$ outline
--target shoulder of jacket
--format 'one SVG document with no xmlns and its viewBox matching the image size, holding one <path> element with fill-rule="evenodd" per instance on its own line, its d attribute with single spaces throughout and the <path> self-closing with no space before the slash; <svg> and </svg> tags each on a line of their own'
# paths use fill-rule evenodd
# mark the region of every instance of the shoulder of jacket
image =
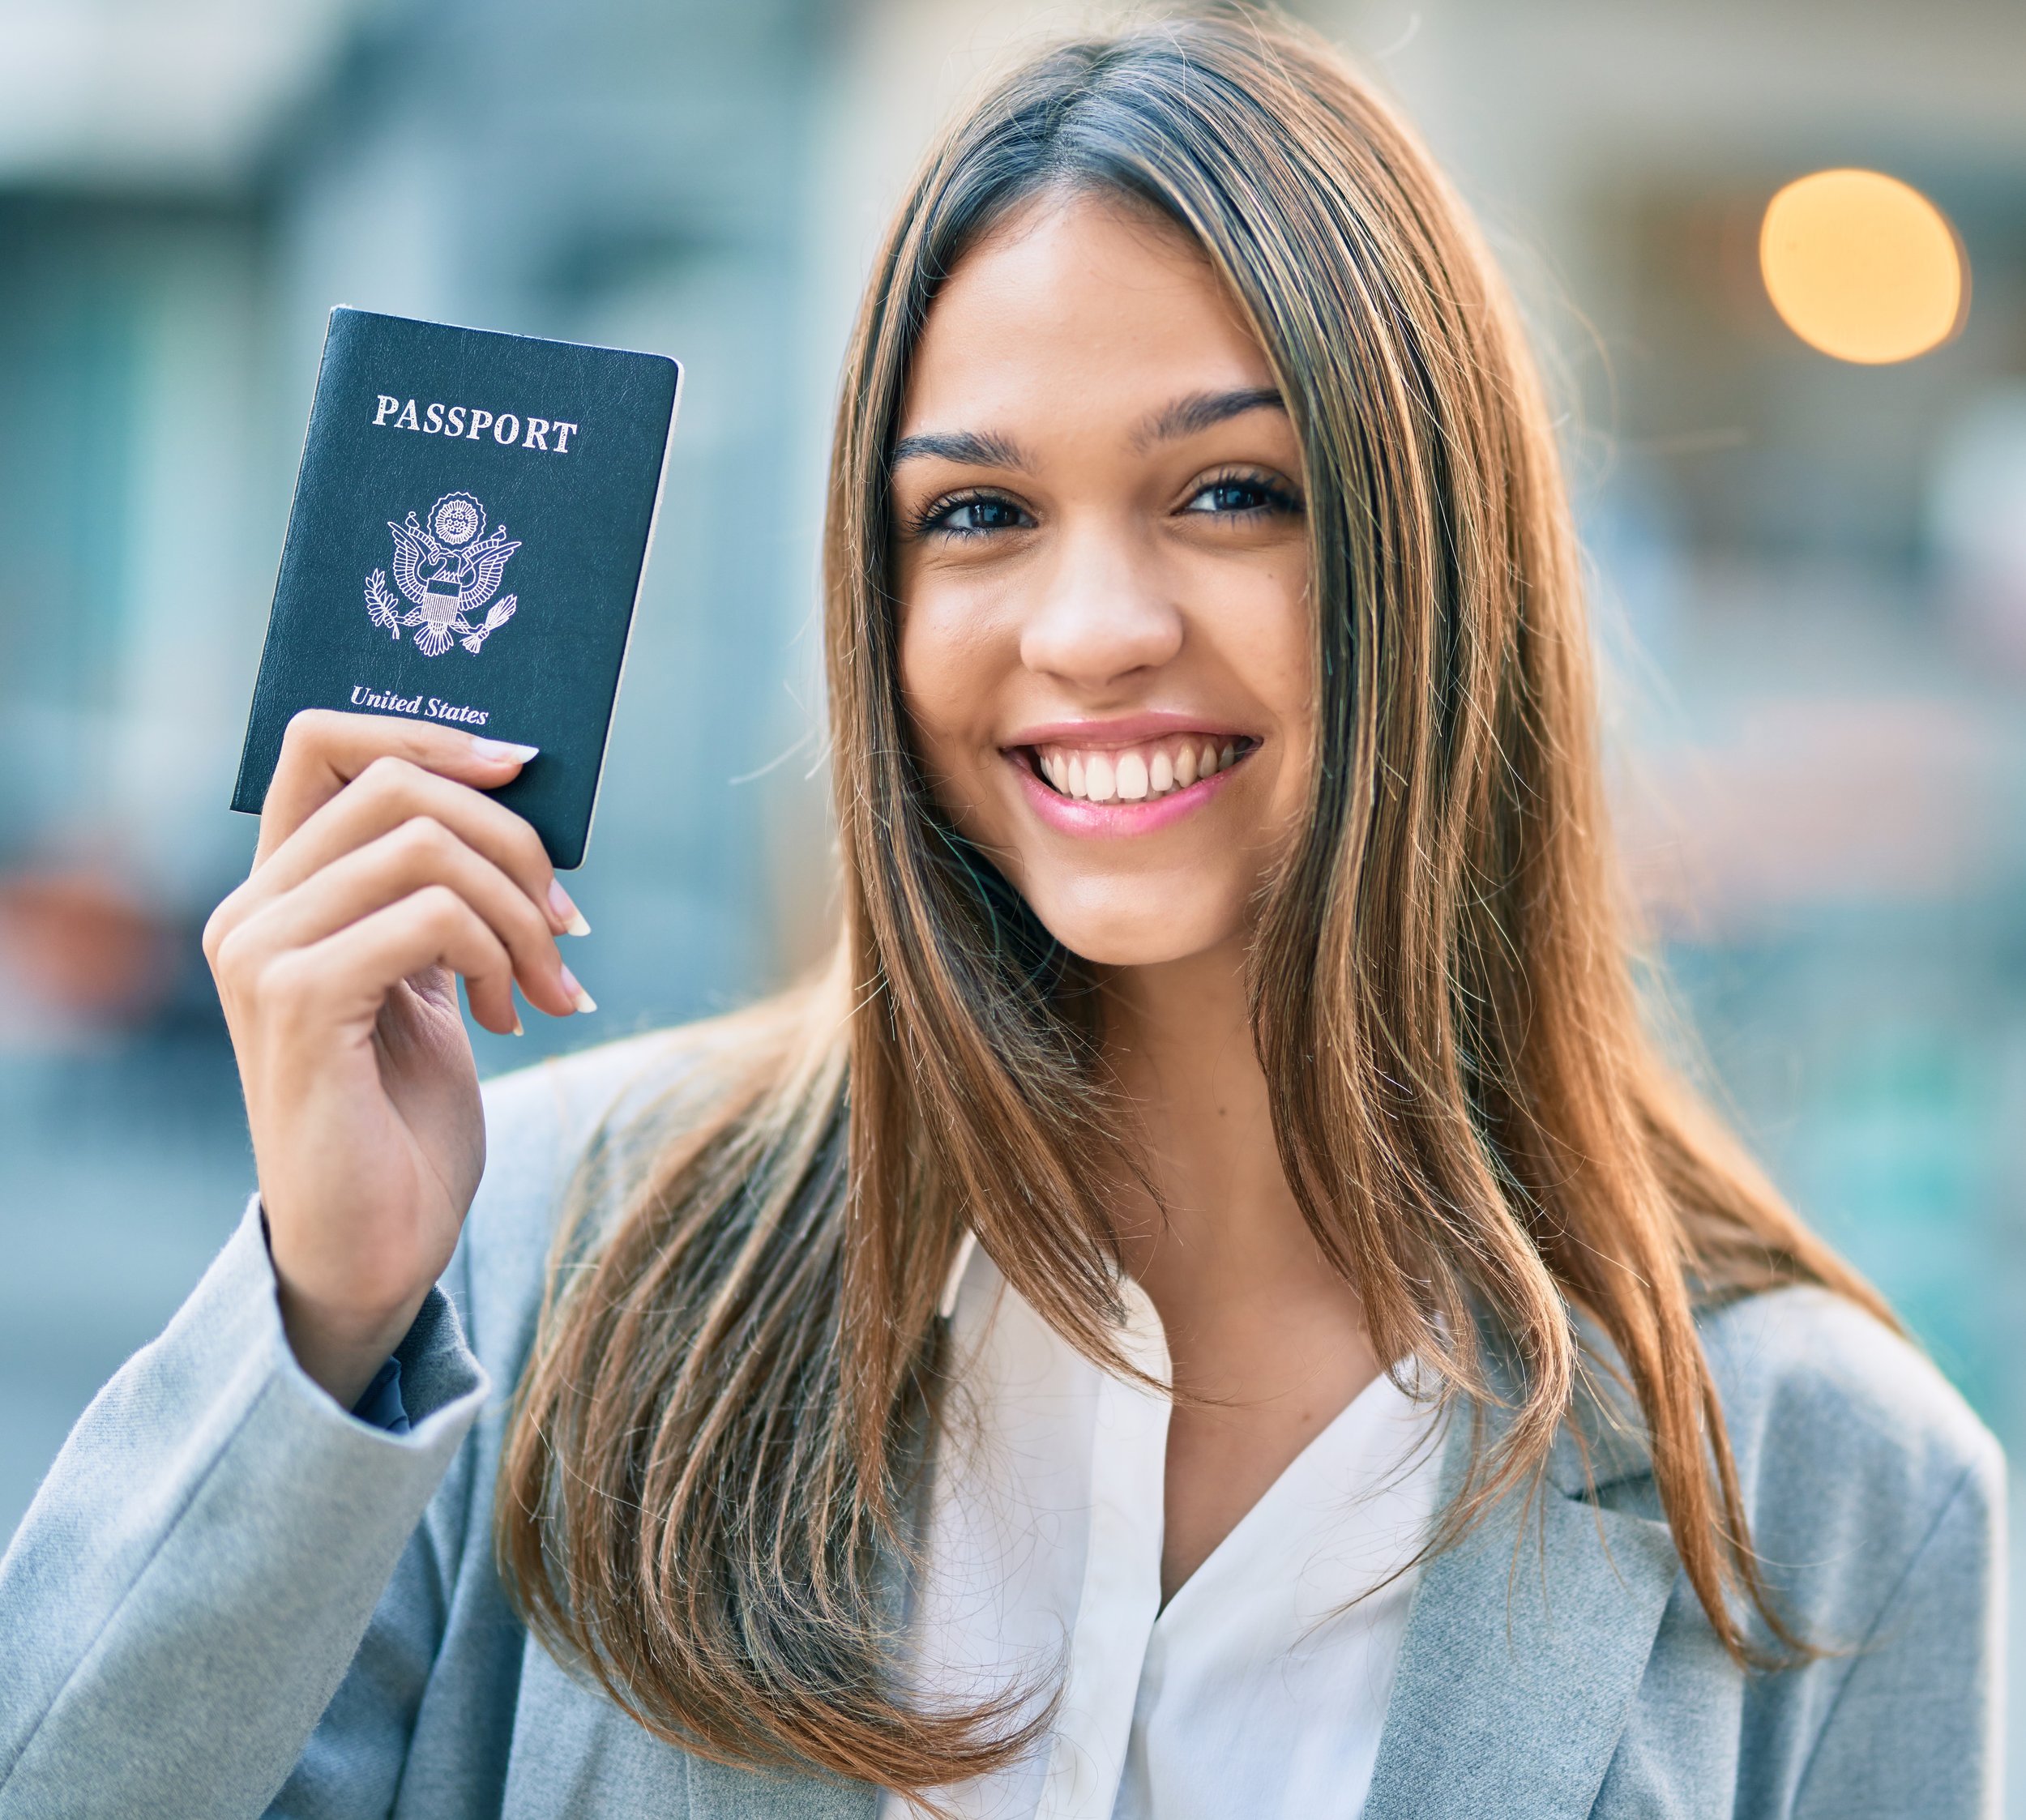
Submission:
<svg viewBox="0 0 2026 1820">
<path fill-rule="evenodd" d="M 1888 1501 L 1901 1509 L 1934 1508 L 1966 1485 L 1994 1503 L 2002 1493 L 2004 1463 L 1997 1441 L 1922 1351 L 1863 1309 L 1827 1289 L 1797 1285 L 1753 1295 L 1709 1309 L 1700 1320 L 1701 1333 L 1748 1506 L 1785 1498 L 1838 1502 Z"/>
<path fill-rule="evenodd" d="M 563 1056 L 552 1057 L 486 1081 L 482 1087 L 486 1116 L 489 1186 L 536 1160 L 536 1151 L 550 1152 L 548 1160 L 570 1167 L 600 1127 L 663 1089 L 679 1083 L 697 1060 L 699 1026 L 646 1032 Z"/>
</svg>

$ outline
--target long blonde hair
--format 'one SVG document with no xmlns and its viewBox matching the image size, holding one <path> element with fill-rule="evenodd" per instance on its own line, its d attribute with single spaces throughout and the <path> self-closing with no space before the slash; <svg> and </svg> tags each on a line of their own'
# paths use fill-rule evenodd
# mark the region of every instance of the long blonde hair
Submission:
<svg viewBox="0 0 2026 1820">
<path fill-rule="evenodd" d="M 937 1406 L 939 1289 L 967 1226 L 1017 1290 L 1087 1356 L 1116 1368 L 1120 1250 L 1090 1158 L 1115 1146 L 1087 973 L 938 812 L 912 752 L 899 683 L 888 461 L 914 350 L 940 282 L 1008 209 L 1050 186 L 1100 190 L 1158 211 L 1199 243 L 1257 332 L 1303 444 L 1320 708 L 1309 822 L 1263 908 L 1251 963 L 1254 1027 L 1286 1177 L 1327 1260 L 1360 1294 L 1378 1356 L 1420 1356 L 1487 1420 L 1448 1534 L 1539 1472 L 1579 1379 L 1574 1309 L 1609 1335 L 1649 1429 L 1655 1480 L 1687 1576 L 1719 1639 L 1742 1659 L 1753 1610 L 1772 1624 L 1694 1306 L 1788 1281 L 1822 1283 L 1883 1314 L 1876 1298 L 1797 1219 L 1678 1077 L 1643 1027 L 1603 803 L 1578 560 L 1548 412 L 1514 307 L 1463 207 L 1402 120 L 1329 48 L 1271 15 L 1223 6 L 1050 49 L 951 126 L 914 181 L 877 257 L 846 367 L 834 447 L 827 547 L 827 648 L 845 914 L 837 962 L 823 983 L 761 1008 L 717 1047 L 710 1109 L 663 1122 L 610 1228 L 575 1246 L 545 1312 L 504 1461 L 497 1519 L 502 1569 L 531 1626 L 656 1732 L 726 1759 L 797 1763 L 913 1790 L 977 1773 L 1022 1745 L 1008 1704 L 974 1711 L 908 1701 L 897 1677 L 891 1583 Z M 1519 1361 L 1521 1391 L 1495 1409 L 1478 1322 Z"/>
</svg>

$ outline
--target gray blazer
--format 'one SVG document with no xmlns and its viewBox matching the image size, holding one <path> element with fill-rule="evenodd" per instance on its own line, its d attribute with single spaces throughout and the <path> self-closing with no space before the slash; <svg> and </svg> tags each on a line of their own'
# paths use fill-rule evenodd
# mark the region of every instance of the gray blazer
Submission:
<svg viewBox="0 0 2026 1820">
<path fill-rule="evenodd" d="M 674 1066 L 666 1040 L 643 1039 L 512 1076 L 488 1088 L 491 1161 L 455 1262 L 400 1348 L 411 1433 L 374 1429 L 340 1409 L 296 1367 L 281 1332 L 265 1246 L 251 1211 L 165 1333 L 123 1368 L 82 1416 L 0 1566 L 0 1820 L 118 1816 L 464 1817 L 873 1820 L 877 1792 L 863 1784 L 721 1767 L 656 1741 L 531 1643 L 505 1601 L 490 1555 L 489 1509 L 509 1389 L 528 1352 L 557 1199 L 599 1119 Z M 1744 1675 L 1717 1647 L 1678 1566 L 1638 1441 L 1592 1412 L 1587 1425 L 1594 1482 L 1567 1433 L 1528 1527 L 1516 1500 L 1425 1571 L 1409 1619 L 1366 1820 L 1483 1820 L 1485 1816 L 1994 1816 L 1998 1799 L 2002 1459 L 1993 1440 L 1928 1363 L 1861 1313 L 1821 1292 L 1789 1290 L 1733 1305 L 1705 1323 L 1758 1547 L 1791 1613 L 1839 1652 L 1780 1675 Z"/>
</svg>

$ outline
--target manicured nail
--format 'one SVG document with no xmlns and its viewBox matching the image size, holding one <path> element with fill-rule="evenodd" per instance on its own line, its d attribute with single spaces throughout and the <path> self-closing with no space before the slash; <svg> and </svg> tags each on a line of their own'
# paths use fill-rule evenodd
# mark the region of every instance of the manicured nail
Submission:
<svg viewBox="0 0 2026 1820">
<path fill-rule="evenodd" d="M 564 925 L 564 933 L 578 937 L 588 936 L 591 932 L 591 926 L 558 881 L 552 878 L 549 887 L 548 899 L 554 914 Z"/>
<path fill-rule="evenodd" d="M 595 1012 L 597 1008 L 596 1002 L 583 988 L 567 967 L 561 968 L 561 982 L 564 991 L 572 1000 L 575 1010 L 580 1013 Z"/>
<path fill-rule="evenodd" d="M 490 763 L 512 761 L 526 763 L 538 755 L 540 748 L 532 746 L 486 738 L 473 734 L 471 737 L 472 748 L 477 756 L 484 761 Z"/>
</svg>

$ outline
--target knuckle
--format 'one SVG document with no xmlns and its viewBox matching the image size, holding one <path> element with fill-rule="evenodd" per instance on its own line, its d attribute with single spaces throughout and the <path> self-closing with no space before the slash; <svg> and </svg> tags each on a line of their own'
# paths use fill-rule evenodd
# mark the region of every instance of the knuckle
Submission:
<svg viewBox="0 0 2026 1820">
<path fill-rule="evenodd" d="M 282 744 L 284 754 L 299 752 L 306 746 L 313 746 L 330 735 L 337 716 L 331 710 L 310 707 L 298 711 L 291 716 L 284 728 Z"/>
<path fill-rule="evenodd" d="M 289 1020 L 301 1015 L 314 995 L 315 976 L 312 968 L 298 951 L 275 956 L 261 969 L 255 997 L 267 1015 Z"/>
<path fill-rule="evenodd" d="M 247 945 L 244 924 L 220 932 L 213 944 L 209 925 L 207 929 L 207 951 L 214 974 L 220 978 L 237 980 L 244 969 Z"/>
<path fill-rule="evenodd" d="M 374 757 L 360 771 L 353 787 L 363 788 L 374 796 L 395 796 L 407 789 L 416 768 L 406 760 L 391 754 L 383 753 Z"/>
<path fill-rule="evenodd" d="M 239 923 L 235 891 L 216 906 L 204 923 L 200 945 L 207 963 L 216 972 L 226 944 Z"/>
<path fill-rule="evenodd" d="M 447 885 L 434 883 L 422 887 L 413 895 L 412 901 L 418 914 L 431 926 L 446 932 L 461 923 L 466 909 L 459 895 Z"/>
<path fill-rule="evenodd" d="M 410 817 L 395 829 L 393 839 L 397 848 L 409 859 L 424 861 L 438 860 L 447 855 L 451 844 L 449 831 L 434 816 L 424 814 Z"/>
</svg>

